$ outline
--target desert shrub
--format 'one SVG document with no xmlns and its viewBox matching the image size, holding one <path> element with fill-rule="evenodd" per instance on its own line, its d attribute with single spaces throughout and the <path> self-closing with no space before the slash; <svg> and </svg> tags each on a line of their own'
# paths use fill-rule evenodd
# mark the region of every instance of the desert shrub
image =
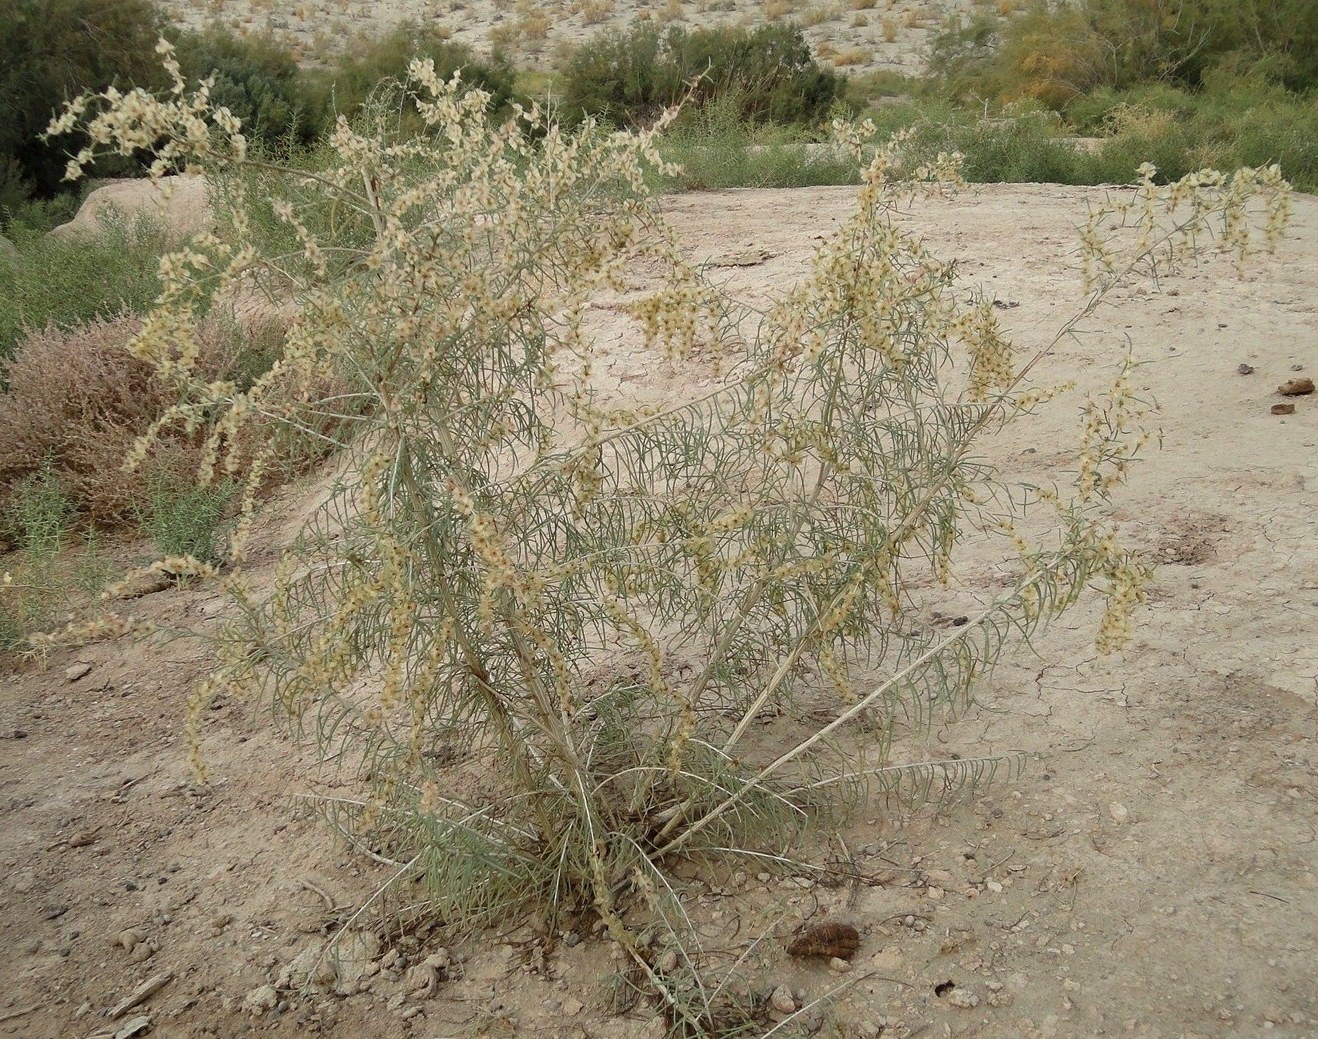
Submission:
<svg viewBox="0 0 1318 1039">
<path fill-rule="evenodd" d="M 999 119 L 979 119 L 955 128 L 946 147 L 950 146 L 964 156 L 963 172 L 967 181 L 984 183 L 1011 182 L 1073 184 L 1083 182 L 1082 161 L 1073 146 L 1058 139 L 1059 122 L 1048 113 L 1026 111 Z M 1132 180 L 1139 161 L 1125 171 L 1124 181 Z"/>
<path fill-rule="evenodd" d="M 75 511 L 71 500 L 49 458 L 37 470 L 28 474 L 15 487 L 2 517 L 5 532 L 14 539 L 16 544 L 34 556 L 55 556 L 62 548 Z"/>
<path fill-rule="evenodd" d="M 589 114 L 617 126 L 645 125 L 690 95 L 690 107 L 696 111 L 714 97 L 735 96 L 741 121 L 750 123 L 811 124 L 820 120 L 843 91 L 845 79 L 816 61 L 799 29 L 790 25 L 767 25 L 751 29 L 727 27 L 691 30 L 675 25 L 665 30 L 644 22 L 624 33 L 608 32 L 579 46 L 564 73 L 561 112 L 571 122 Z"/>
<path fill-rule="evenodd" d="M 153 365 L 131 355 L 127 347 L 141 326 L 141 319 L 126 314 L 65 330 L 52 325 L 23 338 L 8 368 L 9 390 L 0 396 L 0 493 L 0 515 L 10 516 L 31 496 L 22 491 L 34 479 L 56 482 L 77 521 L 104 527 L 135 520 L 155 488 L 185 486 L 194 479 L 205 455 L 200 436 L 181 430 L 167 431 L 148 465 L 134 476 L 124 472 L 124 462 L 136 441 L 178 401 L 177 389 L 156 375 Z M 248 337 L 229 323 L 213 317 L 202 326 L 197 339 L 197 370 L 218 379 L 241 367 Z"/>
<path fill-rule="evenodd" d="M 54 111 L 68 99 L 86 89 L 100 90 L 107 86 L 158 85 L 163 82 L 153 49 L 162 21 L 151 0 L 8 0 L 0 6 L 0 207 L 13 208 L 31 193 L 44 198 L 60 192 L 68 153 L 81 147 L 82 140 L 47 142 L 39 139 Z M 119 157 L 105 157 L 97 169 L 102 176 L 133 168 Z"/>
<path fill-rule="evenodd" d="M 1165 84 L 1147 84 L 1121 91 L 1099 90 L 1069 106 L 1066 116 L 1082 130 L 1107 138 L 1098 156 L 1093 176 L 1103 181 L 1114 168 L 1128 172 L 1145 159 L 1153 161 L 1168 179 L 1205 166 L 1256 166 L 1277 163 L 1296 187 L 1308 191 L 1318 189 L 1318 94 L 1295 94 L 1278 84 L 1214 72 L 1197 91 Z"/>
<path fill-rule="evenodd" d="M 306 78 L 292 52 L 280 42 L 268 36 L 240 36 L 220 28 L 211 28 L 200 33 L 181 33 L 175 42 L 181 66 L 193 80 L 214 76 L 211 95 L 214 105 L 226 107 L 243 123 L 247 136 L 261 143 L 267 152 L 280 153 L 312 143 L 324 127 L 325 115 L 318 100 L 313 100 L 307 88 Z"/>
<path fill-rule="evenodd" d="M 738 187 L 799 187 L 817 185 L 854 183 L 860 166 L 853 157 L 828 147 L 826 143 L 810 141 L 803 133 L 787 128 L 749 126 L 740 119 L 737 97 L 726 95 L 713 99 L 664 137 L 660 153 L 678 168 L 677 173 L 657 180 L 661 189 L 708 190 Z"/>
<path fill-rule="evenodd" d="M 77 539 L 73 533 L 74 505 L 53 465 L 48 462 L 20 483 L 10 498 L 8 508 L 0 514 L 0 541 L 6 541 L 5 550 L 17 549 L 5 557 L 0 578 L 0 654 L 18 649 L 32 632 L 48 629 L 65 615 L 76 598 L 90 599 L 106 579 L 108 572 L 93 534 Z"/>
<path fill-rule="evenodd" d="M 106 318 L 125 310 L 143 311 L 159 292 L 158 263 L 166 248 L 165 228 L 157 221 L 144 216 L 131 219 L 107 217 L 98 231 L 83 231 L 55 236 L 45 235 L 26 221 L 11 228 L 16 248 L 14 256 L 0 255 L 0 387 L 5 382 L 4 370 L 28 331 L 50 327 L 70 329 L 99 317 Z"/>
<path fill-rule="evenodd" d="M 429 64 L 414 63 L 423 119 L 438 131 L 395 149 L 341 128 L 320 184 L 327 197 L 373 230 L 348 245 L 309 228 L 290 204 L 279 211 L 304 244 L 302 262 L 261 255 L 239 220 L 232 241 L 208 243 L 177 262 L 134 350 L 189 387 L 178 417 L 216 416 L 215 446 L 251 450 L 231 436 L 250 417 L 271 415 L 295 430 L 361 399 L 339 481 L 284 552 L 267 594 L 230 579 L 243 608 L 218 641 L 216 668 L 189 702 L 194 751 L 208 700 L 222 691 L 266 697 L 340 766 L 356 764 L 363 797 L 337 792 L 324 803 L 356 840 L 395 865 L 392 884 L 423 878 L 430 908 L 453 931 L 533 913 L 550 930 L 568 913 L 594 913 L 664 1004 L 679 1034 L 706 1033 L 712 1011 L 672 978 L 699 970 L 682 915 L 676 864 L 690 857 L 766 854 L 781 863 L 795 840 L 875 791 L 959 789 L 1013 762 L 981 758 L 891 766 L 885 752 L 899 726 L 919 729 L 966 702 L 1004 650 L 1096 588 L 1107 600 L 1097 642 L 1110 649 L 1125 639 L 1148 572 L 1118 541 L 1105 505 L 1146 440 L 1128 364 L 1116 362 L 1111 387 L 1080 399 L 1073 480 L 1024 493 L 986 461 L 986 438 L 1029 415 L 1058 389 L 1030 385 L 1030 369 L 1136 267 L 1169 262 L 1212 220 L 1224 221 L 1227 246 L 1248 249 L 1255 194 L 1270 201 L 1269 242 L 1278 238 L 1287 195 L 1274 170 L 1182 183 L 1164 200 L 1147 175 L 1129 204 L 1093 214 L 1084 234 L 1094 293 L 1035 355 L 1018 356 L 997 323 L 992 300 L 966 293 L 953 271 L 896 223 L 895 143 L 878 147 L 864 170 L 856 212 L 819 246 L 809 276 L 764 313 L 737 304 L 681 262 L 642 183 L 645 164 L 659 164 L 655 134 L 524 132 L 488 120 L 488 97 L 440 81 Z M 175 344 L 191 330 L 196 295 L 274 269 L 300 306 L 280 363 L 242 395 L 189 371 Z M 704 392 L 640 407 L 596 393 L 586 318 L 599 292 L 624 290 L 637 263 L 649 265 L 661 287 L 626 304 L 651 347 L 716 362 L 721 376 Z M 969 535 L 996 540 L 1009 578 L 964 625 L 944 630 L 915 622 L 919 611 L 939 603 Z M 88 102 L 94 132 L 133 141 L 145 124 L 182 146 L 193 103 L 180 81 L 178 99 Z M 651 959 L 637 932 L 652 922 L 678 936 L 676 975 Z M 221 117 L 214 147 L 194 157 L 210 168 L 242 167 L 242 145 Z M 766 714 L 807 720 L 783 742 L 757 738 Z M 325 398 L 315 378 L 340 371 L 347 387 Z M 353 259 L 329 275 L 326 256 L 343 248 Z M 859 157 L 863 134 L 841 127 L 840 138 Z"/>
<path fill-rule="evenodd" d="M 148 481 L 148 498 L 144 508 L 139 506 L 137 512 L 139 526 L 164 557 L 192 557 L 204 563 L 219 564 L 223 558 L 222 534 L 236 490 L 234 482 L 228 479 L 216 480 L 204 485 L 195 483 L 190 472 L 184 480 L 176 473 L 161 471 Z"/>
<path fill-rule="evenodd" d="M 1072 0 L 1060 3 L 1038 0 L 1019 14 L 1007 17 L 979 13 L 969 19 L 954 19 L 932 40 L 928 69 L 946 94 L 962 100 L 1005 102 L 1030 98 L 1061 110 L 1101 87 L 1119 90 L 1145 83 L 1173 82 L 1196 89 L 1216 70 L 1231 70 L 1259 81 L 1272 80 L 1298 92 L 1318 84 L 1318 6 L 1306 0 Z"/>
<path fill-rule="evenodd" d="M 354 118 L 387 81 L 406 79 L 409 62 L 415 59 L 432 60 L 440 75 L 447 79 L 460 70 L 465 88 L 478 88 L 485 92 L 493 109 L 502 114 L 514 99 L 515 70 L 509 62 L 497 54 L 489 58 L 479 58 L 464 44 L 445 39 L 437 33 L 414 23 L 403 23 L 384 35 L 357 40 L 322 69 L 307 72 L 307 91 L 313 107 L 324 114 L 324 130 L 329 132 L 336 114 Z M 399 106 L 411 133 L 423 127 L 420 120 L 413 118 L 411 106 Z"/>
<path fill-rule="evenodd" d="M 29 239 L 35 235 L 43 234 L 73 219 L 81 205 L 85 192 L 71 189 L 46 199 L 36 198 L 19 198 L 16 194 L 14 204 L 6 205 L 0 202 L 0 226 L 7 235 Z"/>
</svg>

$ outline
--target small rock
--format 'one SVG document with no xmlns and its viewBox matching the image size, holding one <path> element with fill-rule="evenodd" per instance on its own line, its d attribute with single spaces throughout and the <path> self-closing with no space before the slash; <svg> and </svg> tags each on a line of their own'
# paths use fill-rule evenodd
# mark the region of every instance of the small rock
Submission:
<svg viewBox="0 0 1318 1039">
<path fill-rule="evenodd" d="M 1312 378 L 1304 377 L 1290 380 L 1278 387 L 1277 392 L 1283 396 L 1301 396 L 1313 394 L 1315 390 L 1315 384 Z"/>
<path fill-rule="evenodd" d="M 424 962 L 409 969 L 406 976 L 406 988 L 410 998 L 419 1000 L 430 998 L 436 993 L 440 981 L 439 972 L 433 967 Z"/>
<path fill-rule="evenodd" d="M 578 1016 L 584 1009 L 584 1003 L 580 1000 L 574 997 L 569 996 L 563 1003 L 562 1008 L 564 1014 L 570 1017 Z"/>
<path fill-rule="evenodd" d="M 1295 407 L 1294 403 L 1286 402 L 1271 405 L 1270 411 L 1272 415 L 1280 416 L 1291 415 L 1295 413 Z"/>
<path fill-rule="evenodd" d="M 126 951 L 130 953 L 140 944 L 146 941 L 148 932 L 139 928 L 130 928 L 122 931 L 116 936 L 115 942 Z"/>
<path fill-rule="evenodd" d="M 452 958 L 446 949 L 442 948 L 424 959 L 423 963 L 439 971 L 445 970 L 449 968 L 452 962 Z"/>
<path fill-rule="evenodd" d="M 92 669 L 92 665 L 87 662 L 76 662 L 65 669 L 65 674 L 66 680 L 71 683 L 79 680 L 89 674 Z"/>
<path fill-rule="evenodd" d="M 979 1005 L 979 997 L 971 991 L 959 987 L 952 990 L 947 997 L 947 1002 L 951 1005 L 960 1009 L 973 1009 Z"/>
<path fill-rule="evenodd" d="M 95 831 L 88 830 L 79 832 L 70 837 L 67 843 L 68 847 L 73 848 L 79 848 L 88 846 L 94 843 L 96 839 Z"/>
<path fill-rule="evenodd" d="M 354 931 L 343 934 L 329 955 L 339 983 L 338 990 L 345 995 L 349 989 L 354 993 L 359 990 L 364 980 L 373 976 L 379 971 L 379 965 L 376 961 L 380 955 L 381 943 L 377 936 L 369 932 Z"/>
<path fill-rule="evenodd" d="M 1126 822 L 1129 814 L 1127 809 L 1123 804 L 1115 802 L 1109 805 L 1109 813 L 1114 822 L 1121 824 Z"/>
<path fill-rule="evenodd" d="M 1243 376 L 1247 376 L 1252 374 L 1256 371 L 1255 367 L 1247 363 L 1242 362 L 1236 369 L 1238 373 Z"/>
<path fill-rule="evenodd" d="M 114 1034 L 114 1039 L 128 1039 L 145 1033 L 151 1029 L 151 1017 L 147 1015 L 140 1015 L 125 1022 Z"/>
<path fill-rule="evenodd" d="M 669 949 L 660 956 L 656 964 L 658 971 L 662 974 L 671 974 L 676 968 L 678 964 L 678 954 L 675 950 Z"/>
<path fill-rule="evenodd" d="M 275 1008 L 279 1001 L 277 989 L 272 985 L 266 984 L 249 991 L 243 1001 L 243 1007 L 251 1014 L 258 1017 Z"/>
<path fill-rule="evenodd" d="M 829 962 L 830 969 L 838 973 L 845 973 L 852 970 L 852 964 L 847 960 L 837 957 L 832 957 Z"/>
<path fill-rule="evenodd" d="M 933 901 L 941 901 L 945 895 L 945 891 L 939 887 L 933 886 L 928 886 L 925 893 L 927 898 Z"/>
<path fill-rule="evenodd" d="M 796 1011 L 796 1005 L 795 1000 L 789 988 L 785 985 L 781 985 L 774 989 L 770 997 L 770 1005 L 775 1012 L 786 1015 L 790 1015 Z"/>
<path fill-rule="evenodd" d="M 336 975 L 334 968 L 320 945 L 314 945 L 300 952 L 287 966 L 278 980 L 277 987 L 285 989 L 309 987 L 315 989 L 323 989 L 333 984 Z"/>
</svg>

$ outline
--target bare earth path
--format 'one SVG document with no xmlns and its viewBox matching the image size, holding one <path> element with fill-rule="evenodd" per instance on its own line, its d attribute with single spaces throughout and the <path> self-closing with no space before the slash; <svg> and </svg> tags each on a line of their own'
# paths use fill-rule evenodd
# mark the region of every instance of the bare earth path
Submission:
<svg viewBox="0 0 1318 1039">
<path fill-rule="evenodd" d="M 715 947 L 742 948 L 773 919 L 828 914 L 862 929 L 851 987 L 824 1017 L 822 1036 L 1318 1036 L 1318 398 L 1297 398 L 1293 417 L 1270 415 L 1277 384 L 1318 367 L 1318 199 L 1298 197 L 1293 227 L 1278 257 L 1261 257 L 1242 279 L 1220 260 L 1124 295 L 1048 359 L 1040 381 L 1101 382 L 1127 341 L 1142 360 L 1138 383 L 1160 402 L 1165 445 L 1138 468 L 1117 504 L 1128 535 L 1160 563 L 1153 594 L 1124 655 L 1096 659 L 1090 647 L 1097 611 L 1084 606 L 999 670 L 970 714 L 899 752 L 944 757 L 1019 748 L 1043 755 L 1022 780 L 901 826 L 877 809 L 847 830 L 846 845 L 878 883 L 849 891 L 735 874 L 696 886 L 691 904 Z M 247 704 L 222 704 L 206 726 L 213 787 L 194 787 L 180 736 L 184 696 L 203 663 L 189 644 L 90 646 L 0 679 L 0 1036 L 113 1036 L 131 1021 L 159 1037 L 328 1034 L 342 1039 L 468 1035 L 661 1036 L 654 1009 L 643 1003 L 619 1017 L 602 1009 L 599 981 L 612 961 L 599 940 L 539 948 L 528 930 L 447 952 L 428 991 L 420 964 L 438 945 L 421 935 L 396 942 L 369 912 L 355 922 L 330 994 L 304 998 L 294 991 L 287 964 L 361 904 L 389 872 L 331 839 L 300 800 L 299 756 Z M 908 222 L 1004 305 L 1004 320 L 1023 348 L 1045 341 L 1079 296 L 1071 230 L 1096 189 L 996 186 L 917 204 Z M 720 260 L 762 250 L 762 262 L 721 269 L 740 294 L 769 298 L 801 276 L 813 244 L 851 208 L 846 188 L 677 195 L 665 207 L 695 256 Z M 679 395 L 709 374 L 644 355 L 616 315 L 602 314 L 600 371 L 635 395 Z M 1022 477 L 1049 478 L 1069 466 L 1061 418 L 1001 443 L 993 461 Z M 825 968 L 788 962 L 775 938 L 750 965 L 762 992 L 783 984 L 812 999 L 843 980 Z M 162 591 L 134 605 L 149 616 L 204 623 L 223 608 L 212 588 Z M 948 607 L 968 611 L 992 579 L 971 561 Z M 167 973 L 163 987 L 113 1021 L 104 1014 L 144 981 Z M 732 892 L 751 906 L 735 930 L 729 926 Z"/>
</svg>

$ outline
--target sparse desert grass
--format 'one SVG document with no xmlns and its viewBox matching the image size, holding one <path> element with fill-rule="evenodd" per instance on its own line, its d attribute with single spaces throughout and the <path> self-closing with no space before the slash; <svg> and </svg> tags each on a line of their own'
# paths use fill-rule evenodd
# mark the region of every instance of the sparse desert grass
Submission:
<svg viewBox="0 0 1318 1039">
<path fill-rule="evenodd" d="M 595 25 L 607 20 L 615 14 L 616 0 L 578 0 L 573 6 L 574 13 L 578 14 L 586 25 Z"/>
<path fill-rule="evenodd" d="M 838 8 L 832 4 L 822 3 L 816 6 L 812 4 L 800 12 L 797 21 L 804 27 L 816 27 L 838 19 L 840 15 Z"/>
<path fill-rule="evenodd" d="M 860 47 L 853 47 L 838 52 L 832 59 L 834 66 L 844 68 L 863 64 L 870 60 L 872 55 L 868 49 Z"/>
<path fill-rule="evenodd" d="M 884 42 L 890 44 L 895 42 L 897 37 L 897 26 L 893 19 L 889 17 L 884 17 L 881 23 L 882 37 Z"/>
</svg>

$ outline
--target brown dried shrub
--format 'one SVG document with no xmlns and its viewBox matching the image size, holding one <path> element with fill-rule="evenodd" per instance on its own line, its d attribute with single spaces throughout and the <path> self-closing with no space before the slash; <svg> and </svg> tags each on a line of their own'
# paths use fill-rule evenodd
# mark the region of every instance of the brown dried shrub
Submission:
<svg viewBox="0 0 1318 1039">
<path fill-rule="evenodd" d="M 9 389 L 0 398 L 0 514 L 4 513 L 16 488 L 26 477 L 42 471 L 48 459 L 81 520 L 104 528 L 133 520 L 146 499 L 152 482 L 164 476 L 193 481 L 201 456 L 201 437 L 178 430 L 167 434 L 135 472 L 126 472 L 123 464 L 135 440 L 175 402 L 178 394 L 157 378 L 151 365 L 132 356 L 126 347 L 140 326 L 140 318 L 128 314 L 67 330 L 51 327 L 30 333 L 20 344 L 6 372 Z M 276 320 L 262 320 L 246 328 L 213 317 L 201 328 L 199 372 L 210 378 L 241 378 L 257 369 L 284 330 Z"/>
</svg>

